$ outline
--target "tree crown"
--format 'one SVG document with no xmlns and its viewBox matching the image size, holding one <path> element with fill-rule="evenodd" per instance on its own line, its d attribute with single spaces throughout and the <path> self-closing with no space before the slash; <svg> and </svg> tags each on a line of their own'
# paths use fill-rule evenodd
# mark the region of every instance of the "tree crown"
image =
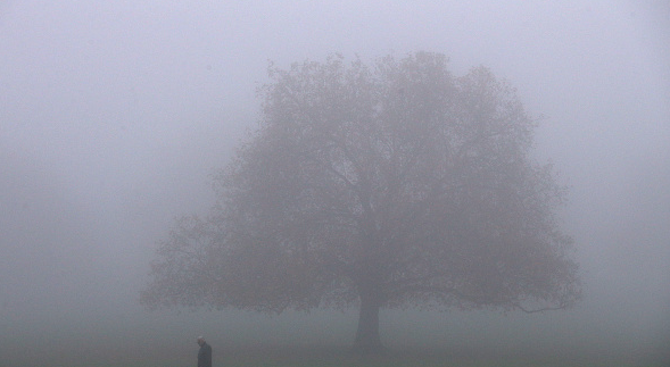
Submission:
<svg viewBox="0 0 670 367">
<path fill-rule="evenodd" d="M 236 158 L 215 177 L 218 200 L 208 219 L 184 218 L 161 247 L 152 269 L 153 281 L 142 295 L 145 304 L 234 307 L 280 312 L 286 308 L 307 309 L 320 306 L 343 308 L 367 299 L 381 307 L 434 306 L 517 308 L 528 311 L 570 307 L 580 296 L 578 266 L 572 258 L 572 241 L 559 229 L 555 210 L 565 200 L 566 190 L 557 183 L 551 166 L 536 163 L 530 155 L 536 121 L 527 115 L 513 88 L 483 67 L 474 68 L 466 76 L 456 77 L 449 72 L 447 58 L 442 54 L 419 52 L 398 60 L 388 55 L 367 66 L 359 58 L 347 64 L 342 56 L 331 56 L 324 62 L 296 63 L 286 70 L 270 66 L 270 82 L 258 90 L 262 105 L 258 128 L 238 150 Z"/>
</svg>

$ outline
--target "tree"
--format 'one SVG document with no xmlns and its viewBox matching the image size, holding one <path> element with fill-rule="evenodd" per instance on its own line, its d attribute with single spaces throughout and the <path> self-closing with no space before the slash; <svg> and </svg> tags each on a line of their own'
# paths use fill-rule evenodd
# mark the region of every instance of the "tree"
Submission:
<svg viewBox="0 0 670 367">
<path fill-rule="evenodd" d="M 358 305 L 360 312 L 354 348 L 362 353 L 380 349 L 379 310 L 393 307 L 518 309 L 529 312 L 570 307 L 580 296 L 578 265 L 572 257 L 572 240 L 559 229 L 555 211 L 564 201 L 566 190 L 557 183 L 551 165 L 536 163 L 530 154 L 536 121 L 528 116 L 512 88 L 483 67 L 474 68 L 466 76 L 454 77 L 448 70 L 445 55 L 419 52 L 398 60 L 388 55 L 369 66 L 358 59 L 346 64 L 341 56 L 331 56 L 324 62 L 295 63 L 289 70 L 269 67 L 270 83 L 258 90 L 263 102 L 258 128 L 239 149 L 235 159 L 214 178 L 218 200 L 208 218 L 185 217 L 178 221 L 169 238 L 161 243 L 151 271 L 152 280 L 142 294 L 142 302 L 149 306 L 230 307 L 270 312 L 321 307 L 345 308 Z"/>
</svg>

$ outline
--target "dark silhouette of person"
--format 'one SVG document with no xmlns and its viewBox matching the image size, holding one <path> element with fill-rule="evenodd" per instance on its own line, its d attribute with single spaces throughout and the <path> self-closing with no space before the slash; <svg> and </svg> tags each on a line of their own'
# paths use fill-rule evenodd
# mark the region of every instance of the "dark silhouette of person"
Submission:
<svg viewBox="0 0 670 367">
<path fill-rule="evenodd" d="M 210 345 L 206 343 L 206 342 L 202 336 L 198 336 L 197 342 L 200 346 L 198 354 L 198 360 L 197 367 L 212 367 L 212 349 Z"/>
</svg>

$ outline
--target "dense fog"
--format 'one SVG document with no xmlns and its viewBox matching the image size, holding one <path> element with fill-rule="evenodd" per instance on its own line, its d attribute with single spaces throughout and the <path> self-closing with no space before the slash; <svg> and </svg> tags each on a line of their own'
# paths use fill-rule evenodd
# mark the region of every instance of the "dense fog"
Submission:
<svg viewBox="0 0 670 367">
<path fill-rule="evenodd" d="M 495 348 L 566 349 L 598 352 L 625 353 L 632 359 L 659 352 L 670 343 L 670 5 L 665 1 L 564 1 L 560 2 L 492 1 L 346 1 L 342 2 L 202 1 L 1 1 L 0 7 L 0 359 L 23 362 L 25 345 L 30 344 L 39 359 L 77 349 L 85 342 L 95 352 L 171 349 L 178 356 L 196 353 L 195 336 L 205 333 L 214 345 L 273 344 L 348 344 L 355 330 L 355 313 L 291 313 L 273 318 L 235 311 L 143 310 L 138 301 L 158 241 L 165 238 L 176 215 L 206 213 L 213 200 L 212 172 L 225 165 L 259 113 L 255 90 L 265 82 L 269 59 L 283 69 L 295 61 L 320 60 L 335 52 L 368 60 L 390 54 L 400 57 L 420 49 L 449 55 L 452 71 L 459 76 L 482 64 L 515 86 L 529 113 L 542 117 L 534 150 L 539 161 L 553 161 L 561 181 L 570 186 L 570 201 L 561 214 L 565 230 L 574 237 L 585 283 L 585 298 L 575 309 L 544 314 L 383 311 L 382 339 L 391 346 L 434 345 L 438 347 L 474 349 L 483 343 Z"/>
</svg>

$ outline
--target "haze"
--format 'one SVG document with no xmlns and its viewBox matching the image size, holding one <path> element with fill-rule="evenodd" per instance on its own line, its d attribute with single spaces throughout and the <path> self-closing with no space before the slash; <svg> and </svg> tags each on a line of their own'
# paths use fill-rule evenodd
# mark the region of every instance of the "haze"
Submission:
<svg viewBox="0 0 670 367">
<path fill-rule="evenodd" d="M 551 345 L 590 351 L 621 352 L 634 359 L 670 346 L 670 4 L 665 1 L 563 1 L 559 2 L 493 1 L 293 1 L 121 1 L 107 2 L 26 0 L 0 2 L 0 359 L 22 364 L 27 343 L 43 358 L 77 349 L 85 342 L 103 353 L 112 345 L 121 350 L 170 349 L 178 356 L 195 354 L 195 336 L 206 333 L 214 346 L 248 342 L 290 344 L 347 343 L 355 331 L 355 315 L 334 313 L 290 314 L 272 318 L 239 312 L 144 311 L 138 304 L 138 291 L 145 286 L 155 243 L 167 235 L 174 216 L 206 212 L 213 198 L 210 173 L 226 164 L 245 129 L 252 127 L 258 110 L 255 88 L 265 82 L 268 59 L 281 67 L 306 59 L 321 60 L 333 52 L 368 60 L 391 53 L 399 57 L 420 49 L 448 54 L 454 74 L 462 75 L 473 66 L 485 65 L 514 85 L 530 114 L 544 116 L 536 138 L 537 159 L 553 161 L 563 181 L 571 187 L 570 202 L 562 214 L 566 230 L 576 241 L 586 287 L 584 300 L 575 310 L 539 315 L 460 313 L 383 312 L 382 339 L 392 345 L 409 345 L 419 340 L 440 346 L 471 348 L 485 342 L 497 347 L 547 349 Z"/>
</svg>

